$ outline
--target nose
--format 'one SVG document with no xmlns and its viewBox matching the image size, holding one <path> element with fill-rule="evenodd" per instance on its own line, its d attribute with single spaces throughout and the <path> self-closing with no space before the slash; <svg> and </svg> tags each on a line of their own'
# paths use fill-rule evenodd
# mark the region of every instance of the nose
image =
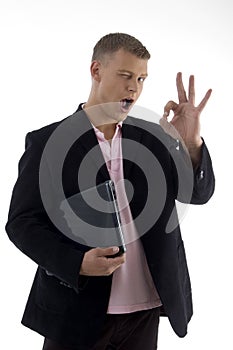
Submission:
<svg viewBox="0 0 233 350">
<path fill-rule="evenodd" d="M 130 81 L 128 88 L 128 91 L 131 92 L 137 92 L 138 90 L 138 83 L 135 81 L 136 82 Z"/>
</svg>

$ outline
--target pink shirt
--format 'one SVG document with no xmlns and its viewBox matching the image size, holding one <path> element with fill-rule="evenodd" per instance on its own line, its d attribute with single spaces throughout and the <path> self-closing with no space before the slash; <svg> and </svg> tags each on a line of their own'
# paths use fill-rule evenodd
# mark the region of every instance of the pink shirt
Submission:
<svg viewBox="0 0 233 350">
<path fill-rule="evenodd" d="M 111 141 L 107 141 L 101 131 L 93 126 L 101 149 L 111 178 L 116 186 L 116 192 L 124 236 L 127 248 L 126 257 L 126 262 L 119 267 L 113 274 L 112 286 L 108 309 L 108 313 L 115 314 L 127 313 L 154 308 L 162 305 L 151 276 L 147 263 L 141 241 L 137 239 L 138 235 L 133 221 L 124 186 L 124 182 L 121 140 L 122 136 L 121 131 L 122 122 L 117 124 L 115 133 Z"/>
</svg>

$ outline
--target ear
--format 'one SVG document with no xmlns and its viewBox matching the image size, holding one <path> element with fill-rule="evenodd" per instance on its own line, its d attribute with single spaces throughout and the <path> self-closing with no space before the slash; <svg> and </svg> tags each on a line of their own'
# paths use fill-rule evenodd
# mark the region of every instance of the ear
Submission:
<svg viewBox="0 0 233 350">
<path fill-rule="evenodd" d="M 101 76 L 100 77 L 101 63 L 99 61 L 95 60 L 91 63 L 91 65 L 90 69 L 92 78 L 98 82 L 100 82 Z"/>
</svg>

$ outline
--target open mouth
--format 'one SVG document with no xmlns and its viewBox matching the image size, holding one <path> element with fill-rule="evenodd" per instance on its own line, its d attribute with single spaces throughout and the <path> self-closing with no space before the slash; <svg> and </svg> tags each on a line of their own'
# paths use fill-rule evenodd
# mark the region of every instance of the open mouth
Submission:
<svg viewBox="0 0 233 350">
<path fill-rule="evenodd" d="M 121 107 L 122 111 L 127 113 L 130 109 L 134 101 L 135 100 L 128 98 L 124 98 L 126 99 L 122 99 L 120 102 Z"/>
</svg>

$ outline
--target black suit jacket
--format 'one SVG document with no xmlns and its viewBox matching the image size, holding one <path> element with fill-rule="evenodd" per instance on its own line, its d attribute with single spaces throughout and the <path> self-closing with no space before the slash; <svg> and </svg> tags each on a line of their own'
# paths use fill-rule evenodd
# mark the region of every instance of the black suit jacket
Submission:
<svg viewBox="0 0 233 350">
<path fill-rule="evenodd" d="M 64 194 L 68 197 L 79 192 L 78 171 L 86 154 L 98 144 L 95 134 L 84 112 L 79 108 L 77 112 L 64 120 L 29 133 L 26 138 L 26 150 L 19 163 L 19 175 L 13 191 L 6 231 L 13 242 L 19 249 L 37 263 L 38 267 L 23 317 L 22 323 L 42 335 L 68 346 L 82 347 L 93 344 L 97 339 L 106 315 L 111 288 L 112 276 L 90 277 L 78 275 L 84 254 L 90 248 L 82 235 L 78 244 L 62 233 L 62 227 L 65 223 L 59 205 Z M 171 232 L 167 233 L 168 219 L 176 221 L 175 200 L 188 201 L 185 188 L 180 192 L 180 176 L 177 170 L 177 163 L 184 175 L 187 163 L 182 146 L 177 150 L 177 142 L 164 133 L 159 125 L 128 116 L 122 127 L 122 140 L 135 142 L 123 144 L 123 155 L 124 177 L 133 184 L 134 194 L 130 202 L 131 211 L 139 233 L 144 229 L 145 220 L 136 222 L 146 205 L 151 188 L 147 176 L 152 168 L 151 155 L 147 160 L 144 149 L 149 150 L 154 157 L 158 172 L 162 169 L 167 190 L 165 195 L 159 192 L 161 185 L 154 175 L 155 186 L 152 192 L 153 205 L 147 206 L 145 219 L 157 214 L 155 209 L 160 206 L 161 196 L 163 196 L 164 204 L 160 214 L 153 224 L 141 238 L 150 271 L 163 305 L 163 309 L 177 335 L 181 337 L 186 335 L 188 323 L 192 315 L 192 305 L 191 288 L 184 247 L 179 226 L 175 224 Z M 194 173 L 191 203 L 202 204 L 208 201 L 214 190 L 214 177 L 210 157 L 205 144 L 203 142 L 201 163 Z M 96 174 L 96 184 L 101 183 L 110 178 L 99 147 L 97 147 L 97 153 L 87 158 L 86 166 L 89 172 Z M 57 135 L 55 141 L 55 151 L 44 166 L 41 180 L 41 162 L 43 151 L 56 130 Z M 64 193 L 60 189 L 55 168 L 61 157 L 64 158 L 62 173 L 62 186 Z M 39 184 L 42 180 L 44 184 L 44 193 L 48 193 L 46 204 L 43 203 Z M 46 210 L 54 213 L 59 222 L 56 226 Z M 182 177 L 183 184 L 190 183 L 190 179 Z M 67 155 L 62 154 L 64 147 L 68 147 Z M 86 178 L 86 189 L 90 185 Z M 139 157 L 144 157 L 142 164 Z M 72 145 L 66 144 L 69 139 Z"/>
</svg>

